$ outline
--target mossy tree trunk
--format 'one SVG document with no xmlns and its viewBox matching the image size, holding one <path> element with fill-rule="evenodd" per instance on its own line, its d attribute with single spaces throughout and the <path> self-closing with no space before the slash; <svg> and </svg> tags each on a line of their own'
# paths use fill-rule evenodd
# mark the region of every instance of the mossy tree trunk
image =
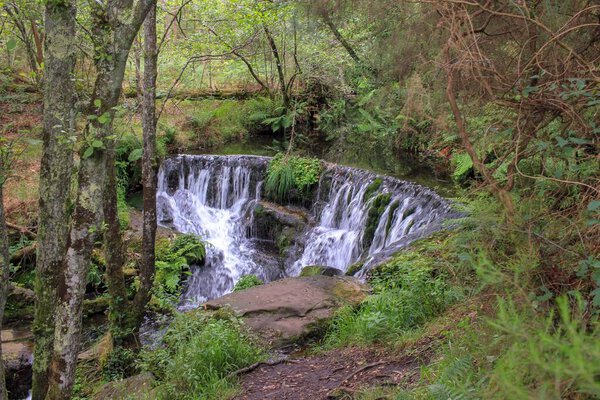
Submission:
<svg viewBox="0 0 600 400">
<path fill-rule="evenodd" d="M 7 297 L 8 295 L 10 258 L 9 253 L 7 229 L 5 222 L 5 216 L 3 202 L 3 179 L 0 175 L 0 332 L 2 327 L 2 323 Z M 2 355 L 2 347 L 0 343 L 0 399 L 8 399 L 5 380 L 4 365 Z"/>
<path fill-rule="evenodd" d="M 94 56 L 98 73 L 88 113 L 88 123 L 83 133 L 84 142 L 81 150 L 77 197 L 73 215 L 64 270 L 58 285 L 59 300 L 56 310 L 56 323 L 48 389 L 46 400 L 71 398 L 77 358 L 79 352 L 82 320 L 82 306 L 92 249 L 99 236 L 104 216 L 104 188 L 107 178 L 107 170 L 115 168 L 114 158 L 107 155 L 114 151 L 115 141 L 112 125 L 119 98 L 128 56 L 132 43 L 154 0 L 141 0 L 137 2 L 126 2 L 93 3 L 92 16 L 93 33 L 96 41 Z"/>
<path fill-rule="evenodd" d="M 266 25 L 262 27 L 264 31 L 276 64 L 281 95 L 286 111 L 290 109 L 290 97 L 288 92 L 282 60 L 280 56 L 278 48 L 272 34 Z"/>
<path fill-rule="evenodd" d="M 43 151 L 40 170 L 39 195 L 39 219 L 37 241 L 37 255 L 35 288 L 36 296 L 33 330 L 36 344 L 34 352 L 32 399 L 41 400 L 45 398 L 47 390 L 49 364 L 53 347 L 58 281 L 62 273 L 67 244 L 70 196 L 73 173 L 73 144 L 76 138 L 75 127 L 75 82 L 73 75 L 76 60 L 75 5 L 74 0 L 65 0 L 56 2 L 47 2 L 45 10 L 45 72 L 43 128 Z"/>
<path fill-rule="evenodd" d="M 156 126 L 157 122 L 155 102 L 156 96 L 157 58 L 156 6 L 153 6 L 144 22 L 144 64 L 142 110 L 143 144 L 142 169 L 143 199 L 143 224 L 141 261 L 139 266 L 140 272 L 140 286 L 135 298 L 134 305 L 136 328 L 141 324 L 146 306 L 149 300 L 155 272 L 155 244 L 157 223 L 156 202 L 157 183 Z"/>
</svg>

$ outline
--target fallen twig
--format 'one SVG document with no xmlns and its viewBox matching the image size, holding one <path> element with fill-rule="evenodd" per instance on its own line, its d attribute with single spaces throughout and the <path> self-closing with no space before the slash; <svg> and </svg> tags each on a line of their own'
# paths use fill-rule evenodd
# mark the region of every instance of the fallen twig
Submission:
<svg viewBox="0 0 600 400">
<path fill-rule="evenodd" d="M 33 232 L 25 227 L 14 224 L 7 221 L 6 226 L 10 229 L 15 230 L 31 239 L 34 239 L 38 236 Z"/>
<path fill-rule="evenodd" d="M 227 375 L 227 378 L 231 378 L 251 372 L 261 366 L 273 366 L 278 365 L 284 363 L 298 363 L 297 361 L 286 358 L 282 358 L 277 360 L 271 361 L 264 361 L 258 362 L 247 367 L 242 368 L 235 371 Z"/>
</svg>

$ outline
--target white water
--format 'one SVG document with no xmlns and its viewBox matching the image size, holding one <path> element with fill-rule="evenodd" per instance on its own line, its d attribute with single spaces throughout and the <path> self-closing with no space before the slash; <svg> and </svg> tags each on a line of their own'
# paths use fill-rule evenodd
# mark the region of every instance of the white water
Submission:
<svg viewBox="0 0 600 400">
<path fill-rule="evenodd" d="M 305 246 L 299 258 L 286 263 L 266 258 L 251 237 L 253 208 L 260 197 L 268 159 L 263 157 L 243 156 L 180 156 L 166 161 L 159 174 L 159 188 L 157 198 L 159 223 L 185 233 L 193 233 L 199 235 L 210 244 L 205 265 L 194 269 L 183 297 L 185 301 L 184 307 L 193 307 L 204 301 L 229 293 L 241 276 L 252 273 L 267 281 L 284 276 L 297 276 L 306 265 L 322 265 L 336 268 L 344 272 L 354 263 L 360 260 L 369 266 L 414 240 L 440 228 L 440 223 L 452 214 L 448 203 L 429 189 L 393 178 L 379 176 L 363 170 L 331 165 L 322 174 L 312 212 L 317 223 L 305 231 Z M 391 193 L 391 200 L 381 215 L 372 241 L 365 250 L 363 245 L 364 234 L 371 202 L 382 193 Z M 369 196 L 364 195 L 368 187 L 377 178 L 383 183 Z"/>
</svg>

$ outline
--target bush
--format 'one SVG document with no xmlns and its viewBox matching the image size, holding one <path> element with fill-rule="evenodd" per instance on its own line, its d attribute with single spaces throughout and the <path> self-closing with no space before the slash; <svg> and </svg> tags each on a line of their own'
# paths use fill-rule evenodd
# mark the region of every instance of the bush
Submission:
<svg viewBox="0 0 600 400">
<path fill-rule="evenodd" d="M 277 200 L 291 199 L 296 192 L 297 197 L 304 198 L 308 195 L 312 186 L 318 183 L 320 175 L 322 171 L 322 165 L 318 159 L 306 158 L 282 153 L 278 153 L 269 163 L 265 185 L 266 192 L 271 197 Z"/>
<path fill-rule="evenodd" d="M 264 358 L 264 352 L 242 330 L 242 324 L 230 316 L 211 317 L 201 312 L 178 315 L 163 338 L 163 343 L 159 348 L 143 351 L 141 355 L 141 367 L 154 375 L 158 381 L 157 394 L 159 399 L 212 399 L 219 400 L 228 397 L 234 389 L 234 383 L 228 374 L 259 361 Z"/>
<path fill-rule="evenodd" d="M 240 278 L 240 279 L 235 285 L 233 291 L 240 291 L 246 289 L 264 284 L 264 282 L 259 278 L 255 275 L 251 274 L 250 275 L 246 275 Z"/>
</svg>

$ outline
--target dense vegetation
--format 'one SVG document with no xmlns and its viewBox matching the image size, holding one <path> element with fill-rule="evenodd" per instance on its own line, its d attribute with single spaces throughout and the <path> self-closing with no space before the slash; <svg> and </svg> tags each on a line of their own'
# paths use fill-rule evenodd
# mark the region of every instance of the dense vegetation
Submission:
<svg viewBox="0 0 600 400">
<path fill-rule="evenodd" d="M 252 0 L 103 2 L 82 0 L 33 1 L 13 0 L 0 2 L 0 124 L 0 323 L 31 319 L 36 342 L 32 399 L 89 398 L 106 383 L 147 371 L 155 378 L 155 398 L 227 398 L 237 393 L 235 371 L 267 358 L 266 352 L 234 316 L 201 312 L 181 316 L 175 309 L 191 265 L 202 265 L 208 244 L 192 234 L 173 238 L 156 233 L 156 172 L 161 160 L 170 154 L 202 151 L 272 155 L 264 188 L 269 200 L 307 205 L 321 176 L 323 159 L 449 187 L 463 216 L 441 233 L 420 241 L 370 273 L 368 280 L 374 291 L 357 308 L 343 307 L 312 350 L 320 353 L 347 346 L 375 346 L 400 353 L 426 344 L 428 356 L 415 382 L 405 387 L 364 388 L 355 398 L 422 398 L 445 399 L 496 398 L 594 398 L 600 396 L 600 161 L 598 157 L 600 125 L 600 6 L 594 1 L 333 0 L 291 1 Z M 149 312 L 175 318 L 158 348 L 139 349 L 139 329 Z M 363 195 L 371 201 L 363 242 L 367 247 L 375 236 L 378 221 L 392 198 L 376 193 L 382 182 L 376 179 Z M 101 349 L 92 361 L 77 361 L 83 317 L 106 313 L 109 321 L 83 343 Z M 251 274 L 238 281 L 235 291 L 263 284 Z M 8 398 L 0 362 L 0 399 Z"/>
</svg>

